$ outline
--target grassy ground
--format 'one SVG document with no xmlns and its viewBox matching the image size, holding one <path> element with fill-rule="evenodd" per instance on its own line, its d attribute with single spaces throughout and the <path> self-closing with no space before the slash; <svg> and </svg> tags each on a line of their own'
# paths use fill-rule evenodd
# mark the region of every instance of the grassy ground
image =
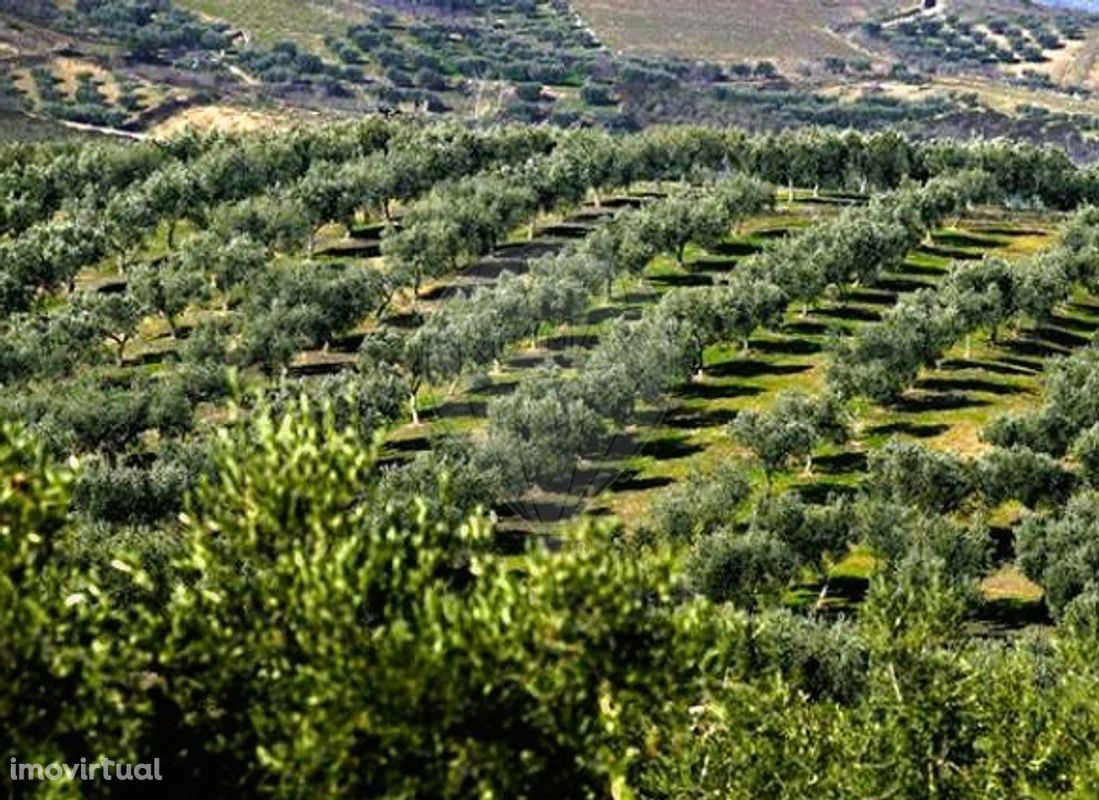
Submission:
<svg viewBox="0 0 1099 800">
<path fill-rule="evenodd" d="M 615 49 L 636 53 L 676 55 L 725 61 L 768 59 L 787 61 L 828 56 L 857 57 L 863 54 L 855 45 L 830 33 L 830 26 L 864 18 L 869 10 L 903 8 L 911 4 L 881 0 L 837 4 L 816 0 L 749 0 L 685 0 L 671 4 L 660 0 L 576 0 L 574 5 L 604 41 Z"/>
</svg>

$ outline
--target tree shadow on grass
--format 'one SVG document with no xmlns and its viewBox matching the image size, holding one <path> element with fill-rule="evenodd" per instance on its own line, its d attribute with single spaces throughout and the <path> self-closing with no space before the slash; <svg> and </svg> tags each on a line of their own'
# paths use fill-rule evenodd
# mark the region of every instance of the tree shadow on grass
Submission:
<svg viewBox="0 0 1099 800">
<path fill-rule="evenodd" d="M 977 253 L 968 250 L 939 245 L 929 245 L 925 244 L 917 248 L 917 252 L 928 255 L 937 256 L 959 261 L 972 261 L 981 260 L 985 257 L 983 252 Z"/>
<path fill-rule="evenodd" d="M 527 260 L 555 254 L 564 248 L 564 243 L 548 240 L 537 240 L 504 244 L 497 247 L 492 254 L 493 258 L 503 260 Z"/>
<path fill-rule="evenodd" d="M 361 238 L 342 240 L 330 243 L 317 248 L 315 255 L 319 257 L 344 258 L 378 258 L 381 254 L 381 241 Z"/>
<path fill-rule="evenodd" d="M 894 401 L 893 408 L 902 412 L 915 414 L 933 411 L 943 411 L 982 407 L 990 405 L 989 401 L 956 393 L 948 394 L 932 394 L 916 396 L 906 396 Z"/>
<path fill-rule="evenodd" d="M 1016 238 L 1042 236 L 1046 236 L 1050 233 L 1044 229 L 1030 228 L 1018 228 L 1006 226 L 989 225 L 979 227 L 979 232 L 992 236 L 1004 236 Z"/>
<path fill-rule="evenodd" d="M 1089 336 L 1099 330 L 1099 323 L 1079 319 L 1059 314 L 1054 314 L 1050 320 L 1051 324 L 1060 329 L 1064 329 Z"/>
<path fill-rule="evenodd" d="M 730 257 L 741 257 L 750 256 L 764 250 L 761 246 L 749 242 L 739 241 L 733 242 L 722 242 L 715 246 L 709 248 L 709 252 L 715 255 Z"/>
<path fill-rule="evenodd" d="M 552 355 L 538 354 L 514 357 L 505 361 L 506 366 L 512 369 L 521 370 L 537 369 L 548 364 L 564 369 L 571 369 L 577 365 L 578 359 L 563 353 L 553 353 Z"/>
<path fill-rule="evenodd" d="M 812 313 L 816 316 L 855 322 L 880 322 L 882 317 L 880 312 L 855 306 L 843 306 L 839 307 L 814 309 Z"/>
<path fill-rule="evenodd" d="M 586 324 L 597 325 L 609 321 L 624 318 L 634 318 L 635 314 L 643 313 L 639 307 L 622 304 L 617 304 L 594 309 L 586 314 L 585 319 Z"/>
<path fill-rule="evenodd" d="M 860 289 L 847 292 L 847 299 L 851 302 L 888 307 L 895 305 L 898 300 L 898 294 L 894 292 L 884 291 L 873 289 Z"/>
<path fill-rule="evenodd" d="M 776 240 L 783 239 L 789 236 L 791 232 L 791 228 L 785 227 L 778 227 L 759 230 L 753 233 L 754 237 L 770 240 Z"/>
<path fill-rule="evenodd" d="M 706 258 L 701 258 L 689 264 L 689 268 L 692 274 L 704 275 L 710 277 L 716 284 L 719 279 L 733 271 L 738 263 L 734 261 Z"/>
<path fill-rule="evenodd" d="M 292 364 L 286 369 L 289 375 L 300 378 L 305 377 L 315 377 L 335 375 L 349 369 L 355 362 L 354 358 L 346 356 L 342 359 L 336 360 L 312 361 L 304 363 Z"/>
<path fill-rule="evenodd" d="M 758 396 L 763 393 L 763 389 L 755 386 L 748 386 L 737 384 L 719 384 L 689 383 L 677 388 L 676 394 L 683 398 L 690 399 L 716 400 Z"/>
<path fill-rule="evenodd" d="M 469 266 L 460 273 L 461 278 L 469 278 L 490 281 L 498 280 L 506 271 L 514 275 L 522 275 L 529 271 L 529 264 L 525 259 L 505 258 L 491 258 L 481 260 Z"/>
<path fill-rule="evenodd" d="M 889 278 L 883 278 L 874 283 L 876 288 L 896 294 L 912 293 L 924 289 L 935 289 L 935 284 L 931 282 L 907 278 L 891 277 Z"/>
<path fill-rule="evenodd" d="M 1000 565 L 1014 561 L 1016 556 L 1015 547 L 1015 536 L 1011 528 L 1006 526 L 989 526 L 989 534 L 993 543 L 992 560 L 993 564 Z"/>
<path fill-rule="evenodd" d="M 776 355 L 808 355 L 820 353 L 824 350 L 824 345 L 804 338 L 791 337 L 783 340 L 773 340 L 753 339 L 749 341 L 750 350 L 761 354 Z"/>
<path fill-rule="evenodd" d="M 810 371 L 814 366 L 810 364 L 776 364 L 764 361 L 752 359 L 738 359 L 734 358 L 708 367 L 704 370 L 708 376 L 716 378 L 726 378 L 730 377 L 749 378 L 763 376 L 778 376 L 798 374 Z"/>
<path fill-rule="evenodd" d="M 1035 358 L 1042 361 L 1059 356 L 1067 355 L 1070 351 L 1066 348 L 1055 346 L 1032 339 L 1016 338 L 1000 344 L 1000 348 L 1018 356 Z"/>
<path fill-rule="evenodd" d="M 790 488 L 796 492 L 805 503 L 812 505 L 826 505 L 839 498 L 854 497 L 858 490 L 851 485 L 829 481 L 820 481 L 814 480 L 813 482 L 798 484 Z"/>
<path fill-rule="evenodd" d="M 593 229 L 593 225 L 574 222 L 566 222 L 549 226 L 541 230 L 539 234 L 548 238 L 557 238 L 569 240 L 576 240 L 585 238 Z"/>
<path fill-rule="evenodd" d="M 820 336 L 828 334 L 834 327 L 824 323 L 804 319 L 784 324 L 779 331 L 786 333 L 816 336 Z"/>
<path fill-rule="evenodd" d="M 1068 307 L 1076 312 L 1086 314 L 1090 316 L 1099 317 L 1099 303 L 1078 300 L 1068 303 Z"/>
<path fill-rule="evenodd" d="M 813 467 L 814 472 L 825 475 L 841 475 L 867 471 L 868 459 L 867 454 L 863 452 L 853 451 L 836 454 L 814 457 Z"/>
<path fill-rule="evenodd" d="M 1048 626 L 1053 624 L 1052 617 L 1044 600 L 1030 601 L 1014 598 L 1000 598 L 982 601 L 974 613 L 974 621 L 977 635 L 988 637 L 1001 636 L 1009 632 L 1033 626 Z"/>
<path fill-rule="evenodd" d="M 432 449 L 432 443 L 430 437 L 426 434 L 412 438 L 390 441 L 385 444 L 384 452 L 392 454 L 405 454 L 405 455 L 428 451 Z"/>
<path fill-rule="evenodd" d="M 918 389 L 939 392 L 957 392 L 961 393 L 972 392 L 991 394 L 1002 396 L 1025 394 L 1027 390 L 1021 387 L 973 378 L 967 379 L 937 378 L 926 378 L 919 381 L 914 385 Z"/>
<path fill-rule="evenodd" d="M 831 578 L 828 583 L 827 597 L 834 605 L 839 601 L 839 609 L 824 606 L 821 611 L 825 613 L 850 613 L 851 609 L 864 601 L 869 589 L 869 579 L 851 575 L 839 575 Z M 798 588 L 803 590 L 813 597 L 818 597 L 823 587 L 823 581 L 801 584 Z"/>
<path fill-rule="evenodd" d="M 655 440 L 645 441 L 640 444 L 639 453 L 658 461 L 668 461 L 686 458 L 704 451 L 703 447 L 689 442 L 683 437 L 673 436 Z"/>
<path fill-rule="evenodd" d="M 510 381 L 504 381 L 483 386 L 469 392 L 469 396 L 476 396 L 489 398 L 496 397 L 500 397 L 512 394 L 518 388 L 518 382 Z"/>
<path fill-rule="evenodd" d="M 1084 336 L 1059 328 L 1046 325 L 1041 325 L 1034 331 L 1040 341 L 1052 344 L 1067 349 L 1074 349 L 1086 346 L 1089 342 L 1089 337 Z"/>
<path fill-rule="evenodd" d="M 699 272 L 693 272 L 688 274 L 664 275 L 659 275 L 649 278 L 649 281 L 656 286 L 679 287 L 688 287 L 711 286 L 715 283 L 712 276 Z"/>
<path fill-rule="evenodd" d="M 559 352 L 567 350 L 589 350 L 595 348 L 600 342 L 599 336 L 592 334 L 567 334 L 552 337 L 542 341 L 543 348 L 552 352 Z"/>
<path fill-rule="evenodd" d="M 615 494 L 628 492 L 657 490 L 671 485 L 676 482 L 668 476 L 653 476 L 642 478 L 637 471 L 626 471 L 613 480 L 608 490 Z"/>
<path fill-rule="evenodd" d="M 965 247 L 970 248 L 993 249 L 1000 246 L 1000 242 L 994 238 L 971 232 L 942 232 L 934 234 L 932 238 L 938 244 L 950 247 Z"/>
<path fill-rule="evenodd" d="M 737 417 L 738 413 L 735 409 L 714 409 L 710 410 L 687 410 L 675 412 L 664 419 L 661 424 L 665 427 L 677 430 L 693 430 L 707 428 L 717 428 L 726 426 Z"/>
<path fill-rule="evenodd" d="M 912 422 L 896 422 L 871 428 L 868 432 L 874 435 L 883 435 L 888 436 L 900 434 L 911 436 L 917 438 L 932 438 L 942 434 L 949 430 L 951 426 L 944 424 L 924 424 Z"/>
<path fill-rule="evenodd" d="M 452 299 L 468 293 L 472 287 L 460 285 L 456 283 L 448 283 L 432 287 L 426 291 L 422 291 L 419 297 L 420 300 L 426 302 L 433 302 Z"/>
<path fill-rule="evenodd" d="M 464 399 L 460 400 L 448 401 L 433 408 L 425 409 L 421 412 L 421 418 L 425 421 L 433 421 L 445 419 L 476 418 L 484 418 L 487 414 L 487 402 L 479 400 Z"/>
<path fill-rule="evenodd" d="M 936 278 L 942 277 L 947 271 L 945 268 L 914 263 L 906 261 L 899 267 L 890 274 L 897 276 L 905 276 L 909 277 L 914 276 Z"/>
<path fill-rule="evenodd" d="M 424 321 L 423 314 L 416 312 L 402 312 L 385 317 L 383 321 L 386 326 L 402 330 L 413 330 L 423 325 Z"/>
<path fill-rule="evenodd" d="M 1028 367 L 1021 367 L 1016 365 L 992 361 L 981 361 L 962 359 L 948 359 L 937 365 L 941 371 L 966 371 L 970 370 L 981 371 L 995 374 L 1015 376 L 1028 376 L 1034 374 L 1034 370 Z"/>
<path fill-rule="evenodd" d="M 1042 372 L 1045 367 L 1045 362 L 1041 359 L 1034 359 L 1012 356 L 1002 356 L 998 361 L 1015 367 L 1031 374 L 1037 374 Z"/>
</svg>

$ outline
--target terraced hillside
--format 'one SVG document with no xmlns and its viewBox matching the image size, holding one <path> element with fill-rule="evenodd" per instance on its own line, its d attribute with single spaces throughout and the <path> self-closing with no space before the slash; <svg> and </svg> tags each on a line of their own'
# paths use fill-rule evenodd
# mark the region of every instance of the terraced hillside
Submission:
<svg viewBox="0 0 1099 800">
<path fill-rule="evenodd" d="M 947 157 L 1003 168 L 999 159 L 1033 159 L 984 188 L 970 178 L 916 173 L 945 162 L 896 138 L 822 134 L 742 141 L 736 134 L 659 134 L 620 141 L 593 134 L 517 129 L 481 133 L 371 123 L 323 135 L 182 145 L 178 153 L 141 144 L 127 169 L 128 150 L 104 149 L 82 167 L 90 184 L 112 175 L 130 182 L 112 197 L 65 184 L 8 206 L 5 262 L 25 288 L 7 295 L 13 311 L 6 332 L 13 357 L 6 375 L 26 388 L 11 395 L 7 409 L 52 431 L 81 430 L 79 396 L 123 392 L 136 403 L 114 441 L 94 431 L 49 434 L 99 464 L 88 476 L 87 513 L 117 522 L 147 520 L 174 508 L 197 473 L 194 451 L 221 417 L 228 389 L 219 365 L 235 363 L 248 386 L 286 397 L 299 384 L 322 398 L 353 396 L 366 425 L 390 425 L 388 460 L 416 471 L 458 442 L 459 462 L 488 482 L 475 493 L 495 506 L 501 535 L 522 548 L 531 535 L 556 537 L 579 519 L 613 517 L 631 531 L 641 530 L 670 493 L 728 463 L 743 463 L 756 498 L 787 490 L 822 503 L 855 492 L 876 452 L 900 437 L 973 461 L 986 455 L 982 431 L 1000 416 L 1037 405 L 1045 360 L 1085 345 L 1096 301 L 1084 292 L 1052 297 L 1056 307 L 1032 323 L 1022 309 L 1005 310 L 1013 332 L 990 341 L 955 331 L 890 394 L 829 376 L 878 328 L 901 325 L 905 303 L 951 296 L 971 265 L 998 256 L 1023 265 L 1035 252 L 1052 247 L 1064 218 L 1053 212 L 1008 212 L 996 199 L 1066 206 L 1093 189 L 1068 164 L 1035 151 L 976 150 Z M 763 470 L 731 423 L 749 411 L 765 412 L 792 391 L 828 397 L 838 388 L 847 399 L 844 440 L 811 446 L 816 465 L 803 475 L 784 460 Z M 539 459 L 509 465 L 504 456 L 538 441 L 506 442 L 532 404 L 556 396 L 561 381 L 593 407 L 590 429 L 571 431 L 565 418 L 549 473 Z M 754 178 L 715 177 L 684 186 L 683 177 L 730 162 L 789 187 L 776 192 Z M 115 497 L 118 486 L 147 480 L 140 462 L 168 481 L 152 503 Z M 839 146 L 853 166 L 839 169 L 814 157 Z M 97 333 L 70 353 L 60 343 L 88 324 Z M 70 285 L 67 304 L 39 306 L 40 293 L 55 290 Z M 129 200 L 157 208 L 158 226 L 134 216 Z M 924 189 L 896 187 L 913 173 L 929 181 Z M 158 428 L 172 445 L 148 443 L 146 428 Z M 39 352 L 37 328 L 62 349 Z M 813 169 L 816 190 L 792 188 Z M 860 153 L 874 151 L 883 162 L 872 169 Z M 876 183 L 886 192 L 871 202 L 864 191 Z M 623 405 L 600 405 L 607 394 L 623 396 Z M 603 168 L 586 161 L 601 152 Z"/>
<path fill-rule="evenodd" d="M 1099 175 L 1057 149 L 1004 141 L 915 141 L 900 135 L 809 128 L 756 136 L 734 128 L 674 126 L 626 134 L 538 125 L 484 126 L 375 118 L 232 135 L 5 145 L 0 162 L 0 387 L 0 702 L 12 751 L 75 765 L 73 747 L 135 760 L 153 751 L 166 779 L 222 794 L 464 797 L 776 796 L 907 797 L 1078 796 L 1094 775 L 1099 597 Z M 39 765 L 14 758 L 6 780 L 32 782 Z"/>
</svg>

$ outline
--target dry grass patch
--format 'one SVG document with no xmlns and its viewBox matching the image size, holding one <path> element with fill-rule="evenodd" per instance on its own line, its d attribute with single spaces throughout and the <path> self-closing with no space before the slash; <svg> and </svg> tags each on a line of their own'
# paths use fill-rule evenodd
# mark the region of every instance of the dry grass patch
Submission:
<svg viewBox="0 0 1099 800">
<path fill-rule="evenodd" d="M 665 0 L 577 0 L 575 6 L 602 39 L 615 49 L 634 53 L 663 54 L 727 61 L 771 59 L 792 63 L 802 59 L 832 56 L 851 58 L 866 55 L 857 45 L 834 33 L 833 27 L 866 19 L 870 13 L 884 9 L 900 10 L 906 3 L 885 1 L 838 3 L 821 0 L 686 0 L 670 3 Z"/>
<path fill-rule="evenodd" d="M 1014 565 L 1007 565 L 984 578 L 981 583 L 981 591 L 987 601 L 1013 600 L 1031 603 L 1036 603 L 1042 600 L 1044 593 L 1041 587 L 1031 581 Z"/>
</svg>

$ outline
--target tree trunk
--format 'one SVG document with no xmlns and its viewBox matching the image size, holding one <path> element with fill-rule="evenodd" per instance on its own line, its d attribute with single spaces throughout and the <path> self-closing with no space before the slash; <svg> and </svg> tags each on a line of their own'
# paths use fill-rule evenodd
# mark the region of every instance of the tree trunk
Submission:
<svg viewBox="0 0 1099 800">
<path fill-rule="evenodd" d="M 813 608 L 813 613 L 815 614 L 820 612 L 827 597 L 830 586 L 830 577 L 826 572 L 822 587 L 817 600 Z"/>
<path fill-rule="evenodd" d="M 168 221 L 168 227 L 166 244 L 169 251 L 174 250 L 177 221 L 174 217 Z"/>
<path fill-rule="evenodd" d="M 412 419 L 412 423 L 415 427 L 420 425 L 420 420 L 417 402 L 417 393 L 414 391 L 409 394 L 409 405 Z"/>
</svg>

